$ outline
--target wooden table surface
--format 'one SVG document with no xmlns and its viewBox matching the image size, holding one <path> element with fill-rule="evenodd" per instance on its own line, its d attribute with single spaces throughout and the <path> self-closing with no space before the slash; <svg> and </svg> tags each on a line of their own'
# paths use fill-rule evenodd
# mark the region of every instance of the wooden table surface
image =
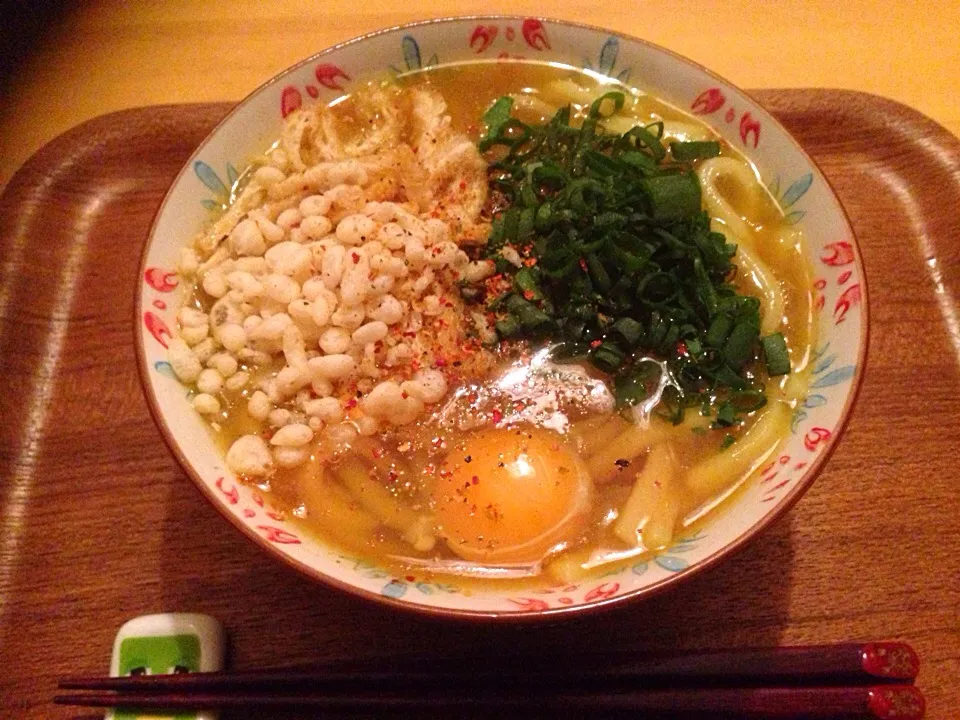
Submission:
<svg viewBox="0 0 960 720">
<path fill-rule="evenodd" d="M 535 0 L 442 0 L 357 2 L 353 0 L 258 0 L 153 2 L 149 0 L 89 0 L 64 13 L 38 38 L 7 89 L 0 88 L 0 187 L 29 155 L 57 135 L 84 120 L 114 110 L 162 103 L 237 100 L 285 67 L 332 44 L 385 26 L 435 17 L 479 13 L 544 14 L 615 29 L 658 43 L 704 64 L 743 88 L 808 87 L 853 89 L 882 95 L 915 107 L 960 136 L 960 105 L 955 98 L 960 79 L 960 1 L 819 0 L 764 2 L 753 0 L 666 0 L 626 3 L 573 0 L 547 5 Z"/>
<path fill-rule="evenodd" d="M 862 393 L 848 428 L 822 476 L 798 506 L 740 555 L 663 596 L 604 615 L 543 627 L 483 627 L 409 618 L 306 582 L 249 545 L 196 493 L 160 441 L 140 394 L 132 352 L 132 280 L 150 218 L 179 165 L 228 105 L 208 105 L 115 115 L 79 129 L 32 160 L 0 197 L 0 666 L 0 718 L 67 718 L 48 705 L 58 675 L 105 671 L 113 634 L 125 618 L 162 610 L 206 611 L 226 622 L 236 668 L 337 657 L 376 651 L 537 648 L 659 648 L 896 639 L 913 642 L 924 660 L 920 682 L 930 701 L 929 718 L 955 718 L 960 697 L 960 517 L 955 463 L 960 444 L 960 142 L 914 111 L 862 95 L 801 91 L 757 94 L 811 152 L 834 184 L 858 233 L 871 291 L 871 345 Z M 16 103 L 0 103 L 0 182 L 32 152 L 77 122 L 116 108 L 185 100 L 235 99 L 287 64 L 332 42 L 390 23 L 451 13 L 450 3 L 425 2 L 415 16 L 389 1 L 352 15 L 346 3 L 237 2 L 227 5 L 186 1 L 177 3 L 91 2 L 50 30 L 13 81 Z M 694 57 L 745 86 L 847 86 L 899 98 L 960 133 L 960 106 L 954 106 L 948 88 L 960 75 L 960 8 L 924 3 L 902 7 L 819 1 L 752 10 L 744 3 L 659 3 L 664 23 L 646 28 L 650 7 L 632 18 L 585 3 L 569 3 L 564 17 L 621 28 Z M 533 3 L 487 4 L 483 10 L 533 11 Z M 481 10 L 479 4 L 461 3 L 458 11 Z M 237 50 L 241 36 L 252 52 Z"/>
</svg>

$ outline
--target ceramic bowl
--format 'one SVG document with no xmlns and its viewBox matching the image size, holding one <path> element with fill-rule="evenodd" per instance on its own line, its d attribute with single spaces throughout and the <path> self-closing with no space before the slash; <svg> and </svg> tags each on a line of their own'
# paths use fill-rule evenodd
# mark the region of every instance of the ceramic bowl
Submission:
<svg viewBox="0 0 960 720">
<path fill-rule="evenodd" d="M 645 596 L 681 582 L 744 546 L 798 500 L 825 462 L 851 409 L 864 367 L 867 327 L 864 273 L 854 235 L 839 203 L 820 171 L 787 132 L 747 94 L 697 64 L 647 42 L 600 29 L 547 19 L 499 16 L 444 19 L 388 29 L 329 48 L 277 75 L 240 103 L 195 151 L 174 182 L 157 215 L 143 255 L 137 306 L 137 352 L 145 394 L 162 435 L 192 480 L 225 517 L 265 551 L 316 580 L 383 603 L 439 615 L 508 619 L 575 614 Z M 805 230 L 814 278 L 813 289 L 820 335 L 809 393 L 794 413 L 791 434 L 778 455 L 759 471 L 732 505 L 695 534 L 683 537 L 658 555 L 599 578 L 567 587 L 546 583 L 528 591 L 479 591 L 459 587 L 455 580 L 431 581 L 413 576 L 397 577 L 363 559 L 345 555 L 308 536 L 273 511 L 258 490 L 238 482 L 224 463 L 204 422 L 191 407 L 187 389 L 174 378 L 165 356 L 183 286 L 174 271 L 178 250 L 210 220 L 210 209 L 223 204 L 244 160 L 264 150 L 279 133 L 284 116 L 304 104 L 330 101 L 371 75 L 386 72 L 401 73 L 441 63 L 498 58 L 524 58 L 586 68 L 643 88 L 698 116 L 755 163 L 764 181 L 787 213 L 787 220 Z"/>
</svg>

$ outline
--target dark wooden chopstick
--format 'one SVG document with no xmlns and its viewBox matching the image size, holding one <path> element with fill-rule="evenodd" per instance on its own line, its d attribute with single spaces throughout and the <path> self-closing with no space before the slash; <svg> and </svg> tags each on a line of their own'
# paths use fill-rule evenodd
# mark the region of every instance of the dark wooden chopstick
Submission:
<svg viewBox="0 0 960 720">
<path fill-rule="evenodd" d="M 811 646 L 707 651 L 695 653 L 622 653 L 558 657 L 530 662 L 522 656 L 445 659 L 403 656 L 336 663 L 297 669 L 127 677 L 66 677 L 58 685 L 62 689 L 162 692 L 199 692 L 223 690 L 288 692 L 299 691 L 347 692 L 374 687 L 379 689 L 428 687 L 523 688 L 549 687 L 582 690 L 595 687 L 632 689 L 686 686 L 750 686 L 855 685 L 894 682 L 909 683 L 916 677 L 920 661 L 910 646 L 903 643 L 866 643 Z"/>
<path fill-rule="evenodd" d="M 158 710 L 261 708 L 277 710 L 306 708 L 332 713 L 351 713 L 417 712 L 426 715 L 456 713 L 458 717 L 479 712 L 484 714 L 525 712 L 565 716 L 634 714 L 638 712 L 661 714 L 674 718 L 701 717 L 773 718 L 787 720 L 798 718 L 859 720 L 863 718 L 917 720 L 923 717 L 925 706 L 923 696 L 916 687 L 909 685 L 884 685 L 875 687 L 783 688 L 721 688 L 639 691 L 595 694 L 556 692 L 525 693 L 518 691 L 472 695 L 447 691 L 395 695 L 385 694 L 327 695 L 239 694 L 228 692 L 196 694 L 140 694 L 122 697 L 111 693 L 57 696 L 54 701 L 59 704 Z M 896 716 L 890 713 L 891 707 L 897 710 Z"/>
<path fill-rule="evenodd" d="M 554 714 L 631 714 L 639 712 L 667 717 L 810 718 L 886 718 L 897 707 L 899 720 L 923 717 L 923 695 L 911 684 L 919 669 L 918 656 L 904 643 L 867 643 L 818 646 L 718 650 L 693 653 L 619 653 L 560 655 L 443 658 L 411 655 L 334 662 L 308 668 L 128 677 L 68 677 L 60 681 L 60 688 L 93 692 L 56 696 L 58 704 L 157 710 L 261 708 L 276 710 L 309 708 L 329 714 L 408 712 L 464 715 L 497 713 Z"/>
</svg>

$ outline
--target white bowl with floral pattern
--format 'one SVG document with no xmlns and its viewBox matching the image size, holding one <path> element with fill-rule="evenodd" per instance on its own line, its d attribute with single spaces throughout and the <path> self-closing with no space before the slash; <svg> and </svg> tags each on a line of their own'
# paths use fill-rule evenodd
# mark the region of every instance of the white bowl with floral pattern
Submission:
<svg viewBox="0 0 960 720">
<path fill-rule="evenodd" d="M 646 42 L 600 29 L 547 19 L 495 16 L 438 20 L 388 29 L 332 47 L 282 72 L 241 102 L 196 150 L 174 182 L 157 215 L 142 260 L 136 324 L 138 364 L 149 405 L 167 443 L 194 482 L 227 519 L 269 553 L 318 581 L 394 606 L 441 615 L 508 620 L 578 613 L 649 595 L 686 579 L 742 547 L 798 501 L 826 460 L 850 412 L 863 372 L 867 341 L 867 316 L 864 272 L 854 235 L 840 204 L 819 170 L 786 131 L 748 95 L 695 63 Z M 750 158 L 792 222 L 804 230 L 812 268 L 819 338 L 809 393 L 794 414 L 790 436 L 775 459 L 760 469 L 733 503 L 694 535 L 683 537 L 662 553 L 591 581 L 561 587 L 550 583 L 524 592 L 460 588 L 455 581 L 437 582 L 411 576 L 397 577 L 363 559 L 346 556 L 301 531 L 272 510 L 257 489 L 240 483 L 226 467 L 204 421 L 192 408 L 187 389 L 176 380 L 165 357 L 183 287 L 174 270 L 179 249 L 210 220 L 210 210 L 223 204 L 244 160 L 261 151 L 279 134 L 283 118 L 302 104 L 331 101 L 354 84 L 382 71 L 401 73 L 427 66 L 481 58 L 526 58 L 586 68 L 642 88 L 699 117 Z"/>
</svg>

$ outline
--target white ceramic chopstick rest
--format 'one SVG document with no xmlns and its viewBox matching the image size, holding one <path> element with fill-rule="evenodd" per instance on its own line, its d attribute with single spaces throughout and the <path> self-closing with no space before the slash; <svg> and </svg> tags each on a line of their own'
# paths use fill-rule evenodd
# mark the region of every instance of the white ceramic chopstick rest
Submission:
<svg viewBox="0 0 960 720">
<path fill-rule="evenodd" d="M 217 671 L 224 669 L 225 655 L 225 632 L 219 621 L 208 615 L 189 613 L 163 613 L 142 616 L 129 620 L 120 628 L 114 642 L 110 668 L 110 676 L 143 675 Z M 173 715 L 139 714 L 110 710 L 105 715 L 106 720 L 172 720 Z M 190 715 L 176 714 L 177 720 L 189 717 L 196 720 L 216 720 L 218 712 L 202 711 Z"/>
</svg>

